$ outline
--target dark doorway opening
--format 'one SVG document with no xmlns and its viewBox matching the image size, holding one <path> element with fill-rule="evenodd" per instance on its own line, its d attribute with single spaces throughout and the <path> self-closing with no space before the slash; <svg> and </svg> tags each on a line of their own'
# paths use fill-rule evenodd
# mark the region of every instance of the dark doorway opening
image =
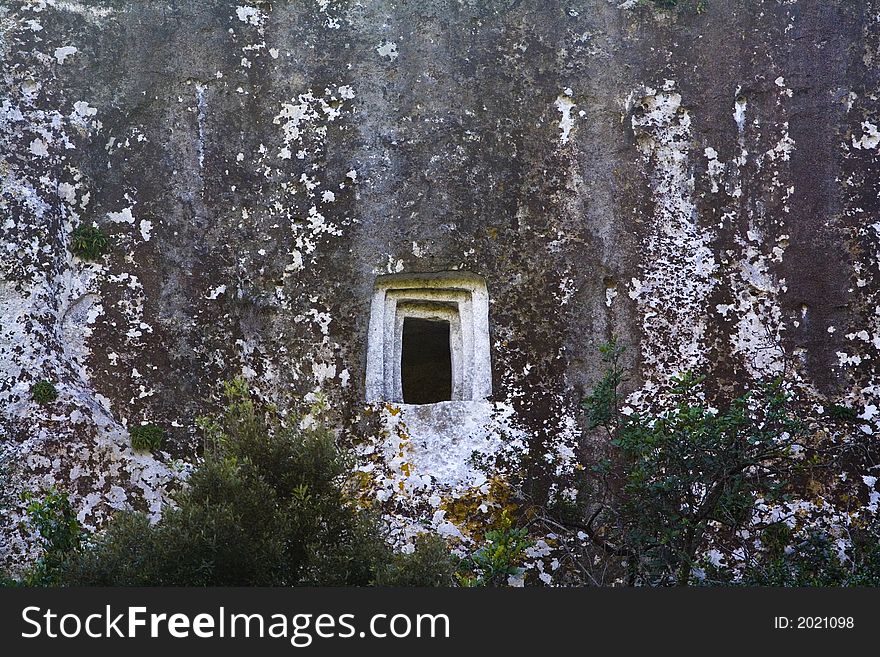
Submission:
<svg viewBox="0 0 880 657">
<path fill-rule="evenodd" d="M 450 341 L 450 325 L 448 321 L 405 317 L 403 324 L 401 359 L 401 380 L 404 402 L 410 404 L 425 404 L 452 400 L 452 371 Z"/>
</svg>

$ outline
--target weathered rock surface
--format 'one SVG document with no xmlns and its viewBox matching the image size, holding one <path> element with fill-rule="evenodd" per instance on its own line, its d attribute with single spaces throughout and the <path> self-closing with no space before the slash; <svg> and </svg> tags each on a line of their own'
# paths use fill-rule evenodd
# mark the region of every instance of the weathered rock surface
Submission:
<svg viewBox="0 0 880 657">
<path fill-rule="evenodd" d="M 156 512 L 198 445 L 194 421 L 221 380 L 244 374 L 258 393 L 287 409 L 292 399 L 321 391 L 340 426 L 349 426 L 363 409 L 367 327 L 374 277 L 383 273 L 464 270 L 484 277 L 489 288 L 494 403 L 528 443 L 564 458 L 583 439 L 577 402 L 599 375 L 595 348 L 614 334 L 629 344 L 639 378 L 634 404 L 678 371 L 704 369 L 720 382 L 740 382 L 788 369 L 824 404 L 830 399 L 856 407 L 868 432 L 878 431 L 880 332 L 880 106 L 880 3 L 812 0 L 708 0 L 706 11 L 663 11 L 631 2 L 480 0 L 262 2 L 0 0 L 0 316 L 0 435 L 10 491 L 56 485 L 74 492 L 82 520 L 93 527 L 127 504 Z M 112 250 L 96 264 L 75 258 L 68 248 L 74 228 L 97 224 L 112 237 Z M 154 456 L 132 452 L 127 429 L 148 420 L 167 428 L 166 450 Z M 16 561 L 28 547 L 15 528 L 21 513 L 13 508 L 6 518 L 1 550 Z M 61 398 L 46 408 L 32 402 L 30 388 L 43 378 L 55 382 Z"/>
</svg>

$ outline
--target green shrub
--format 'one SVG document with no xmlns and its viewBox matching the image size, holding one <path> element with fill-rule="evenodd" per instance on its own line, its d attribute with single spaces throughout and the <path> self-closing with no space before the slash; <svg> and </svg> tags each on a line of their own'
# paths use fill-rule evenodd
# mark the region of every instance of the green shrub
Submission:
<svg viewBox="0 0 880 657">
<path fill-rule="evenodd" d="M 5 572 L 0 571 L 0 588 L 11 588 L 24 586 L 21 580 L 15 578 L 11 575 Z"/>
<path fill-rule="evenodd" d="M 42 586 L 58 584 L 61 580 L 65 564 L 69 556 L 79 550 L 84 537 L 84 533 L 67 496 L 53 488 L 39 496 L 26 492 L 21 498 L 26 504 L 26 523 L 38 533 L 43 553 L 36 563 L 26 571 L 21 583 L 30 586 Z"/>
<path fill-rule="evenodd" d="M 0 518 L 10 517 L 13 509 L 13 501 L 14 497 L 11 492 L 14 488 L 13 479 L 13 468 L 14 464 L 11 454 L 11 450 L 0 449 Z M 16 586 L 16 580 L 0 566 L 0 587 Z"/>
<path fill-rule="evenodd" d="M 227 405 L 221 416 L 199 420 L 205 439 L 204 461 L 191 474 L 187 488 L 175 495 L 175 507 L 166 508 L 158 522 L 151 524 L 143 514 L 121 513 L 84 549 L 73 552 L 65 567 L 64 584 L 72 585 L 229 586 L 356 585 L 383 584 L 430 585 L 449 582 L 454 563 L 437 540 L 420 540 L 413 555 L 394 555 L 385 542 L 379 517 L 359 507 L 345 484 L 352 465 L 348 456 L 336 448 L 332 431 L 322 426 L 302 430 L 295 421 L 285 426 L 275 409 L 258 409 L 241 379 L 226 384 Z"/>
<path fill-rule="evenodd" d="M 155 424 L 150 423 L 132 427 L 130 431 L 131 441 L 132 448 L 136 451 L 141 452 L 150 452 L 158 450 L 163 446 L 165 433 L 163 428 Z"/>
<path fill-rule="evenodd" d="M 731 401 L 708 402 L 702 377 L 689 373 L 673 379 L 658 410 L 624 413 L 620 388 L 625 378 L 621 360 L 624 349 L 613 341 L 600 349 L 606 370 L 603 377 L 582 404 L 590 429 L 603 428 L 608 436 L 609 454 L 592 468 L 592 497 L 553 516 L 553 522 L 584 533 L 598 550 L 600 564 L 618 563 L 628 583 L 646 585 L 738 583 L 787 586 L 834 585 L 880 582 L 880 526 L 858 532 L 850 527 L 847 558 L 842 561 L 839 547 L 828 535 L 806 525 L 792 531 L 785 523 L 755 524 L 758 502 L 771 505 L 809 494 L 822 472 L 842 471 L 858 446 L 851 438 L 851 424 L 858 416 L 854 409 L 832 404 L 824 418 L 802 419 L 808 408 L 797 405 L 782 377 L 754 384 L 751 389 Z M 737 563 L 706 564 L 704 555 L 715 540 L 726 554 L 741 554 Z M 829 442 L 835 431 L 841 435 L 842 443 Z M 757 545 L 755 532 L 761 532 Z"/>
<path fill-rule="evenodd" d="M 384 586 L 400 586 L 404 587 L 425 586 L 451 586 L 455 584 L 458 560 L 451 556 L 444 540 L 438 536 L 429 534 L 420 534 L 414 541 L 415 551 L 409 554 L 394 554 L 384 566 L 379 568 L 376 578 L 376 584 Z"/>
<path fill-rule="evenodd" d="M 81 225 L 74 230 L 71 239 L 70 248 L 74 255 L 84 260 L 94 261 L 98 260 L 109 250 L 110 244 L 110 238 L 98 227 L 86 225 Z"/>
<path fill-rule="evenodd" d="M 632 580 L 649 584 L 688 583 L 709 526 L 721 526 L 734 533 L 750 520 L 756 499 L 778 500 L 783 486 L 798 468 L 790 449 L 806 438 L 806 426 L 792 414 L 789 399 L 779 379 L 759 386 L 719 410 L 710 407 L 701 392 L 702 378 L 688 373 L 672 381 L 668 410 L 654 415 L 622 414 L 617 390 L 622 379 L 620 360 L 623 349 L 613 342 L 602 351 L 607 371 L 594 392 L 583 402 L 591 427 L 605 427 L 619 463 L 621 483 L 615 503 L 600 513 L 597 520 L 606 524 L 603 534 L 619 553 L 626 554 Z"/>
<path fill-rule="evenodd" d="M 486 532 L 482 546 L 470 555 L 469 559 L 462 561 L 457 577 L 460 584 L 467 587 L 486 586 L 507 586 L 510 576 L 521 576 L 524 571 L 522 564 L 526 551 L 533 543 L 529 537 L 527 529 L 515 526 L 507 511 L 503 511 L 499 526 Z"/>
<path fill-rule="evenodd" d="M 33 400 L 39 404 L 44 406 L 53 403 L 58 397 L 58 393 L 56 388 L 50 381 L 42 380 L 33 385 L 31 392 Z"/>
<path fill-rule="evenodd" d="M 835 404 L 829 406 L 827 413 L 829 418 L 837 421 L 854 422 L 858 420 L 858 411 L 851 407 Z"/>
<path fill-rule="evenodd" d="M 880 586 L 880 543 L 876 540 L 880 532 L 880 527 L 872 527 L 865 531 L 857 531 L 851 535 L 852 543 L 842 556 L 834 539 L 829 534 L 815 529 L 808 531 L 804 539 L 792 541 L 793 537 L 784 522 L 770 527 L 783 527 L 779 531 L 786 537 L 777 543 L 768 539 L 766 530 L 762 542 L 769 548 L 757 558 L 747 563 L 741 575 L 735 579 L 730 569 L 706 564 L 704 584 L 788 587 L 805 587 Z"/>
</svg>

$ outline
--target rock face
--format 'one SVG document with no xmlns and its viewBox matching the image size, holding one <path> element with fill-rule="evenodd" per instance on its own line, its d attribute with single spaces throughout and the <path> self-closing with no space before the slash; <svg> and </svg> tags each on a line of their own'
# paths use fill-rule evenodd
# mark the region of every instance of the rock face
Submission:
<svg viewBox="0 0 880 657">
<path fill-rule="evenodd" d="M 222 381 L 243 374 L 257 394 L 292 411 L 296 399 L 323 400 L 340 429 L 358 426 L 364 411 L 370 305 L 377 274 L 464 271 L 482 278 L 488 289 L 492 398 L 474 405 L 410 409 L 422 457 L 396 462 L 398 409 L 385 407 L 386 430 L 366 453 L 384 463 L 381 500 L 410 486 L 436 502 L 437 486 L 482 484 L 460 455 L 503 443 L 569 460 L 586 438 L 577 403 L 601 373 L 595 349 L 614 334 L 632 346 L 633 404 L 647 402 L 671 375 L 696 368 L 723 387 L 787 370 L 822 404 L 832 400 L 857 408 L 866 434 L 880 430 L 880 268 L 880 106 L 880 1 L 708 0 L 702 12 L 685 0 L 673 11 L 631 1 L 578 0 L 562 3 L 491 0 L 205 2 L 201 0 L 3 0 L 0 4 L 0 410 L 7 492 L 57 485 L 73 494 L 85 524 L 98 527 L 113 509 L 131 506 L 156 512 L 197 451 L 195 420 Z M 112 240 L 108 252 L 93 263 L 71 254 L 72 233 L 81 225 L 99 226 Z M 129 428 L 147 421 L 164 427 L 167 445 L 153 455 L 131 451 Z M 20 561 L 29 544 L 16 527 L 21 514 L 12 499 L 0 545 L 5 560 Z M 32 400 L 31 387 L 41 379 L 55 383 L 59 400 L 42 407 Z M 438 466 L 432 424 L 451 450 Z M 434 524 L 454 533 L 439 511 Z"/>
</svg>

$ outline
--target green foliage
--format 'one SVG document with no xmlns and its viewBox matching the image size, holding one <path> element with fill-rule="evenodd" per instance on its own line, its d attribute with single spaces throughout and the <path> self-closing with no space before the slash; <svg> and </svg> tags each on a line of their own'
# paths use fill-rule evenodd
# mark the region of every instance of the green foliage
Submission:
<svg viewBox="0 0 880 657">
<path fill-rule="evenodd" d="M 875 526 L 866 531 L 857 532 L 849 548 L 842 555 L 833 536 L 818 530 L 808 531 L 804 539 L 792 541 L 794 535 L 785 523 L 778 523 L 768 528 L 770 534 L 778 533 L 780 537 L 776 540 L 765 530 L 762 541 L 767 549 L 760 557 L 748 563 L 735 581 L 730 568 L 706 565 L 704 584 L 745 585 L 749 586 L 806 587 L 880 586 L 880 544 L 877 540 L 880 528 Z"/>
<path fill-rule="evenodd" d="M 0 571 L 0 588 L 13 588 L 22 586 L 23 584 L 21 581 L 13 577 L 6 572 Z"/>
<path fill-rule="evenodd" d="M 619 411 L 618 404 L 618 388 L 624 380 L 624 370 L 620 363 L 621 357 L 626 349 L 617 343 L 616 338 L 612 338 L 608 343 L 600 345 L 599 349 L 605 369 L 603 376 L 594 388 L 592 392 L 581 404 L 583 409 L 587 411 L 588 429 L 594 429 L 601 426 L 610 429 L 616 429 Z"/>
<path fill-rule="evenodd" d="M 782 586 L 818 586 L 822 587 L 843 586 L 855 586 L 876 587 L 880 586 L 880 547 L 875 539 L 871 545 L 859 546 L 855 549 L 855 558 L 848 561 L 841 560 L 830 538 L 821 534 L 811 536 L 790 555 L 784 555 L 771 562 L 766 568 L 754 567 L 747 572 L 743 583 L 751 585 Z"/>
<path fill-rule="evenodd" d="M 321 426 L 301 430 L 298 423 L 285 424 L 274 408 L 258 409 L 242 379 L 225 384 L 227 404 L 220 416 L 199 419 L 205 441 L 204 461 L 193 471 L 187 488 L 175 496 L 176 507 L 166 509 L 155 525 L 142 514 L 122 513 L 83 550 L 76 552 L 66 565 L 64 584 L 75 585 L 225 586 L 364 585 L 379 582 L 384 584 L 429 585 L 448 582 L 453 564 L 438 541 L 421 540 L 412 555 L 394 555 L 383 539 L 377 517 L 359 507 L 345 485 L 351 464 L 348 456 L 336 448 L 331 430 Z"/>
<path fill-rule="evenodd" d="M 34 385 L 31 390 L 34 401 L 43 406 L 50 404 L 58 398 L 58 392 L 54 385 L 50 382 L 45 380 L 41 380 Z"/>
<path fill-rule="evenodd" d="M 63 567 L 68 557 L 80 549 L 84 536 L 83 530 L 66 495 L 54 489 L 50 489 L 41 496 L 25 493 L 21 499 L 26 503 L 27 523 L 38 533 L 43 553 L 35 565 L 27 571 L 22 581 L 25 585 L 34 586 L 52 585 L 59 582 L 62 576 Z"/>
<path fill-rule="evenodd" d="M 85 260 L 94 261 L 98 260 L 109 250 L 110 244 L 110 238 L 98 227 L 86 225 L 81 225 L 74 230 L 71 239 L 70 250 L 78 257 Z"/>
<path fill-rule="evenodd" d="M 7 514 L 11 511 L 13 495 L 11 493 L 13 486 L 12 482 L 13 478 L 13 461 L 8 450 L 0 449 L 0 517 L 8 517 Z M 12 576 L 0 568 L 0 587 L 14 586 L 16 582 Z"/>
<path fill-rule="evenodd" d="M 655 411 L 641 413 L 622 410 L 618 390 L 624 379 L 620 363 L 623 350 L 613 341 L 601 349 L 606 373 L 583 403 L 590 428 L 604 427 L 609 437 L 609 454 L 592 469 L 594 497 L 555 514 L 553 522 L 585 533 L 599 552 L 602 569 L 616 559 L 630 584 L 742 584 L 788 586 L 877 585 L 880 581 L 880 526 L 849 527 L 844 542 L 809 525 L 809 519 L 769 522 L 760 520 L 758 503 L 773 506 L 816 491 L 829 495 L 815 473 L 840 471 L 860 445 L 828 440 L 840 429 L 845 437 L 858 417 L 856 409 L 832 404 L 823 418 L 801 419 L 801 408 L 787 391 L 790 387 L 782 377 L 760 383 L 732 401 L 708 403 L 703 378 L 689 372 L 673 380 Z M 722 548 L 708 564 L 705 555 L 709 547 Z"/>
<path fill-rule="evenodd" d="M 467 587 L 490 586 L 506 586 L 510 576 L 520 576 L 524 572 L 521 566 L 526 550 L 533 544 L 525 527 L 515 527 L 506 509 L 502 514 L 499 527 L 486 532 L 482 546 L 470 555 L 469 560 L 463 562 L 457 577 L 460 584 Z"/>
<path fill-rule="evenodd" d="M 164 442 L 164 429 L 158 425 L 150 423 L 151 424 L 138 425 L 131 428 L 130 432 L 132 448 L 136 451 L 141 452 L 148 452 L 155 451 L 161 448 Z"/>
<path fill-rule="evenodd" d="M 674 380 L 670 391 L 671 409 L 654 415 L 622 414 L 618 407 L 617 387 L 622 380 L 619 365 L 622 349 L 613 343 L 602 351 L 608 371 L 593 393 L 583 401 L 591 425 L 607 428 L 620 472 L 614 500 L 595 517 L 602 525 L 603 545 L 626 557 L 631 581 L 649 584 L 688 583 L 709 525 L 733 534 L 750 520 L 757 497 L 767 501 L 781 500 L 785 485 L 800 467 L 792 457 L 792 446 L 805 439 L 806 426 L 791 413 L 789 399 L 780 379 L 763 384 L 732 401 L 725 409 L 717 410 L 705 402 L 701 378 L 689 373 Z"/>
<path fill-rule="evenodd" d="M 375 583 L 382 586 L 400 586 L 404 587 L 427 586 L 452 586 L 456 581 L 456 571 L 459 560 L 450 555 L 448 547 L 443 539 L 436 535 L 422 534 L 415 538 L 415 551 L 409 554 L 393 554 L 388 563 L 378 569 Z"/>
<path fill-rule="evenodd" d="M 146 586 L 158 584 L 154 579 L 156 573 L 167 566 L 161 563 L 166 555 L 157 550 L 156 532 L 152 529 L 148 518 L 145 514 L 130 512 L 121 512 L 116 514 L 104 533 L 96 537 L 91 537 L 81 552 L 67 556 L 61 583 L 65 585 L 107 585 Z"/>
<path fill-rule="evenodd" d="M 828 417 L 834 420 L 848 422 L 854 422 L 858 420 L 858 411 L 851 407 L 835 404 L 831 404 L 828 409 Z"/>
</svg>

